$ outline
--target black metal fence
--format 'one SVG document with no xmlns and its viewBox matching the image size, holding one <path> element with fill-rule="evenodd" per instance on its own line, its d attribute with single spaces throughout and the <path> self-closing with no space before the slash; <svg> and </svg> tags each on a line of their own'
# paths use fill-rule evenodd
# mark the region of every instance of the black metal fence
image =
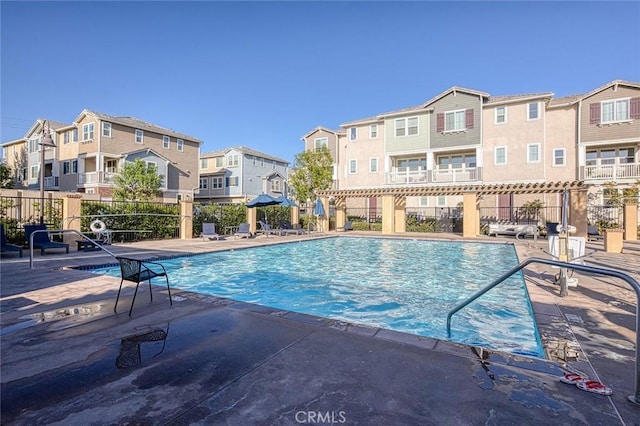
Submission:
<svg viewBox="0 0 640 426">
<path fill-rule="evenodd" d="M 81 200 L 81 231 L 90 233 L 92 221 L 98 220 L 103 221 L 107 229 L 111 231 L 113 242 L 126 242 L 153 239 L 164 239 L 179 238 L 180 224 L 180 204 L 172 203 L 129 201 L 105 201 Z"/>
<path fill-rule="evenodd" d="M 42 203 L 42 199 L 37 197 L 11 196 L 0 196 L 0 221 L 4 226 L 5 232 L 8 242 L 21 245 L 25 243 L 24 224 L 39 223 L 41 214 L 48 228 L 54 229 L 58 229 L 62 228 L 62 222 L 63 200 L 46 197 L 44 200 L 44 208 L 41 208 Z"/>
<path fill-rule="evenodd" d="M 623 207 L 603 206 L 597 206 L 593 205 L 587 207 L 587 216 L 589 224 L 597 226 L 599 230 L 615 228 L 621 228 L 623 225 Z"/>
<path fill-rule="evenodd" d="M 409 232 L 427 232 L 462 233 L 462 225 L 463 209 L 460 207 L 425 207 L 423 208 L 415 208 L 407 210 L 406 221 L 406 230 Z"/>
<path fill-rule="evenodd" d="M 346 220 L 351 221 L 353 225 L 353 230 L 363 230 L 382 231 L 382 209 L 377 207 L 370 207 L 368 208 L 347 208 L 346 213 Z"/>
</svg>

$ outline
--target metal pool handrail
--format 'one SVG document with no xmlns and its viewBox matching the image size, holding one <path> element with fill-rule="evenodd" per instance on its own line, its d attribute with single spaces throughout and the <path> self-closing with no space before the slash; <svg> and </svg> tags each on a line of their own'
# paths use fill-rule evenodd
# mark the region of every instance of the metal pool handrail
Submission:
<svg viewBox="0 0 640 426">
<path fill-rule="evenodd" d="M 29 265 L 30 269 L 34 269 L 33 263 L 34 253 L 33 244 L 34 234 L 39 233 L 56 233 L 60 234 L 69 233 L 74 233 L 81 237 L 81 238 L 91 242 L 110 255 L 115 258 L 115 254 L 108 250 L 101 244 L 90 238 L 84 234 L 76 230 L 70 229 L 57 229 L 51 230 L 43 229 L 39 229 L 32 232 L 30 236 L 29 247 L 30 257 L 30 261 Z"/>
<path fill-rule="evenodd" d="M 640 358 L 638 355 L 640 349 L 640 285 L 633 277 L 619 271 L 553 260 L 538 258 L 531 258 L 524 261 L 511 269 L 482 289 L 452 309 L 447 316 L 447 337 L 451 338 L 451 317 L 460 310 L 508 278 L 515 273 L 523 269 L 531 263 L 538 263 L 585 272 L 619 278 L 625 281 L 632 287 L 636 294 L 636 348 L 635 377 L 635 395 L 630 395 L 627 399 L 636 404 L 640 404 Z"/>
</svg>

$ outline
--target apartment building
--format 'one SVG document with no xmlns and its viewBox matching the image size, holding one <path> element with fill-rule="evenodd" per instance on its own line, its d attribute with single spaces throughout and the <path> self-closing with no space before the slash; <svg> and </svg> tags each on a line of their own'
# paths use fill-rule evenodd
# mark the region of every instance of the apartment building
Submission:
<svg viewBox="0 0 640 426">
<path fill-rule="evenodd" d="M 202 140 L 131 117 L 117 117 L 84 109 L 71 124 L 38 119 L 23 138 L 3 144 L 3 157 L 16 173 L 16 188 L 39 189 L 40 169 L 44 170 L 45 190 L 97 194 L 105 198 L 112 197 L 113 179 L 126 163 L 139 159 L 156 166 L 158 172 L 163 178 L 163 199 L 176 201 L 182 197 L 191 197 L 198 184 L 199 153 Z M 44 132 L 50 132 L 56 147 L 45 149 L 45 160 L 43 165 L 40 142 Z"/>
<path fill-rule="evenodd" d="M 420 105 L 343 123 L 340 130 L 318 127 L 302 137 L 306 150 L 312 149 L 320 143 L 327 143 L 335 161 L 334 189 L 354 189 L 390 186 L 424 186 L 431 187 L 466 184 L 536 183 L 581 180 L 590 185 L 590 198 L 603 203 L 608 196 L 603 185 L 607 182 L 616 182 L 620 189 L 633 184 L 640 179 L 640 83 L 616 80 L 585 94 L 555 98 L 552 92 L 496 96 L 480 91 L 454 86 Z M 461 200 L 461 196 L 406 197 L 407 207 L 455 207 Z M 528 201 L 532 196 L 497 195 L 483 197 L 481 203 L 485 206 L 509 207 Z M 558 205 L 557 195 L 547 195 L 542 201 L 549 205 Z M 369 199 L 368 206 L 378 201 Z M 362 200 L 350 200 L 352 204 Z"/>
<path fill-rule="evenodd" d="M 195 199 L 202 202 L 230 203 L 247 201 L 262 193 L 275 196 L 286 195 L 288 190 L 287 179 L 289 163 L 282 159 L 242 146 L 238 146 L 207 153 L 201 155 L 199 169 L 199 187 L 195 194 Z"/>
</svg>

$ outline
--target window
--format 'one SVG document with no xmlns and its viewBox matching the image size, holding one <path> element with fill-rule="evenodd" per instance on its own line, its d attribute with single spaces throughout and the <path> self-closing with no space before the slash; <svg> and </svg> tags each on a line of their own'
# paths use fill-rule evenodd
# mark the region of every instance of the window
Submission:
<svg viewBox="0 0 640 426">
<path fill-rule="evenodd" d="M 94 136 L 94 123 L 88 123 L 83 125 L 83 141 L 93 140 Z"/>
<path fill-rule="evenodd" d="M 528 112 L 527 119 L 530 120 L 535 120 L 539 119 L 539 103 L 537 102 L 531 102 L 533 103 L 528 103 L 527 108 Z"/>
<path fill-rule="evenodd" d="M 30 179 L 36 179 L 38 178 L 39 166 L 35 165 L 37 166 L 31 166 L 30 169 Z"/>
<path fill-rule="evenodd" d="M 201 177 L 199 180 L 199 189 L 203 190 L 204 189 L 208 189 L 208 179 L 205 177 Z"/>
<path fill-rule="evenodd" d="M 65 132 L 63 138 L 63 144 L 68 144 L 70 141 L 70 132 Z"/>
<path fill-rule="evenodd" d="M 76 128 L 75 127 L 72 131 L 72 142 L 78 142 L 78 129 Z"/>
<path fill-rule="evenodd" d="M 440 207 L 445 207 L 447 204 L 446 196 L 438 196 L 437 199 L 437 206 Z"/>
<path fill-rule="evenodd" d="M 135 132 L 135 142 L 141 144 L 143 144 L 144 133 L 142 130 L 138 129 L 136 129 Z"/>
<path fill-rule="evenodd" d="M 276 163 L 274 160 L 272 163 L 272 169 L 275 169 L 276 167 Z"/>
<path fill-rule="evenodd" d="M 177 139 L 177 151 L 179 152 L 183 152 L 184 148 L 184 143 L 183 139 Z"/>
<path fill-rule="evenodd" d="M 165 135 L 164 137 L 163 135 L 163 148 L 166 149 L 170 149 L 170 137 Z"/>
<path fill-rule="evenodd" d="M 505 165 L 507 162 L 507 154 L 506 147 L 495 147 L 494 154 L 494 164 L 497 165 Z"/>
<path fill-rule="evenodd" d="M 200 169 L 207 169 L 208 167 L 208 158 L 202 158 L 200 161 Z"/>
<path fill-rule="evenodd" d="M 264 167 L 264 160 L 262 157 L 260 160 L 260 166 L 263 167 Z"/>
<path fill-rule="evenodd" d="M 236 176 L 232 176 L 234 177 L 227 177 L 226 180 L 226 186 L 229 187 L 234 186 L 238 186 L 238 177 Z"/>
<path fill-rule="evenodd" d="M 420 196 L 419 199 L 419 206 L 422 207 L 428 207 L 429 203 L 428 204 L 429 197 L 427 196 Z"/>
<path fill-rule="evenodd" d="M 281 192 L 281 181 L 279 180 L 272 180 L 271 183 L 271 190 L 274 192 Z"/>
<path fill-rule="evenodd" d="M 476 154 L 456 154 L 458 155 L 437 156 L 438 170 L 463 169 L 464 168 L 476 168 Z"/>
<path fill-rule="evenodd" d="M 314 140 L 314 149 L 315 151 L 319 151 L 323 148 L 321 147 L 327 147 L 328 143 L 328 138 L 324 137 L 325 138 L 318 138 Z"/>
<path fill-rule="evenodd" d="M 64 163 L 63 161 L 63 175 L 67 175 L 70 174 L 70 163 L 69 161 L 65 161 Z"/>
<path fill-rule="evenodd" d="M 610 122 L 624 121 L 629 119 L 629 113 L 628 100 L 615 100 L 617 101 L 602 102 L 601 111 L 602 109 L 602 118 L 601 122 L 605 123 Z"/>
<path fill-rule="evenodd" d="M 257 157 L 253 156 L 252 159 L 252 165 L 255 166 L 257 165 Z"/>
<path fill-rule="evenodd" d="M 540 144 L 535 143 L 537 144 L 528 144 L 527 147 L 527 163 L 539 163 L 540 161 Z"/>
<path fill-rule="evenodd" d="M 353 174 L 357 173 L 357 160 L 353 159 L 349 161 L 349 174 Z"/>
<path fill-rule="evenodd" d="M 357 136 L 357 128 L 354 127 L 349 129 L 350 139 L 352 141 L 356 140 Z"/>
<path fill-rule="evenodd" d="M 29 150 L 28 148 L 29 153 L 33 153 L 38 151 L 39 143 L 39 139 L 36 137 L 29 139 Z"/>
<path fill-rule="evenodd" d="M 378 136 L 378 131 L 377 124 L 371 124 L 369 128 L 369 138 L 372 139 L 376 139 Z"/>
<path fill-rule="evenodd" d="M 222 168 L 223 166 L 224 158 L 222 157 L 216 157 L 215 160 L 215 167 L 218 168 Z"/>
<path fill-rule="evenodd" d="M 411 117 L 409 118 L 395 119 L 395 136 L 398 137 L 418 135 L 418 117 Z"/>
<path fill-rule="evenodd" d="M 238 154 L 233 154 L 228 156 L 227 157 L 227 167 L 237 167 L 239 164 L 239 158 Z"/>
<path fill-rule="evenodd" d="M 212 180 L 212 188 L 215 189 L 222 189 L 223 187 L 223 178 L 221 177 L 213 177 Z"/>
<path fill-rule="evenodd" d="M 566 150 L 565 148 L 562 148 L 558 149 L 554 149 L 553 152 L 553 166 L 557 167 L 566 165 Z"/>
<path fill-rule="evenodd" d="M 152 161 L 146 161 L 146 164 L 147 170 L 153 170 L 157 172 L 158 168 L 157 167 L 157 163 Z"/>
<path fill-rule="evenodd" d="M 111 137 L 112 133 L 111 134 L 112 128 L 112 124 L 108 122 L 103 122 L 102 125 L 102 136 L 107 137 Z"/>
<path fill-rule="evenodd" d="M 71 163 L 71 173 L 73 174 L 77 174 L 78 172 L 78 161 L 76 160 L 72 160 Z"/>
<path fill-rule="evenodd" d="M 464 130 L 465 128 L 465 110 L 460 110 L 462 111 L 457 111 L 445 113 L 445 131 Z"/>
<path fill-rule="evenodd" d="M 399 159 L 397 162 L 397 171 L 402 172 L 408 171 L 413 171 L 426 170 L 426 158 L 412 158 L 410 159 Z"/>
<path fill-rule="evenodd" d="M 117 160 L 106 160 L 105 165 L 105 171 L 109 173 L 116 173 L 117 171 L 118 164 Z"/>
<path fill-rule="evenodd" d="M 370 167 L 369 168 L 370 173 L 377 173 L 378 171 L 378 158 L 370 158 L 369 163 Z"/>
<path fill-rule="evenodd" d="M 436 131 L 440 133 L 446 132 L 463 131 L 474 128 L 474 110 L 472 109 L 450 111 L 443 113 L 438 113 L 436 116 Z"/>
<path fill-rule="evenodd" d="M 505 106 L 500 106 L 495 108 L 495 124 L 503 124 L 507 122 L 507 107 Z"/>
</svg>

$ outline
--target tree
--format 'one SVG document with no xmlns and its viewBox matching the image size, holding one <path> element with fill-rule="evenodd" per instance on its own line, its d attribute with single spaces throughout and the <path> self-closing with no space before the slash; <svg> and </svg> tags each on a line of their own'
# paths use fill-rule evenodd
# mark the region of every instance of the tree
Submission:
<svg viewBox="0 0 640 426">
<path fill-rule="evenodd" d="M 11 167 L 4 163 L 0 163 L 0 188 L 14 188 L 14 183 L 13 176 Z"/>
<path fill-rule="evenodd" d="M 158 175 L 156 165 L 147 165 L 142 159 L 136 159 L 135 162 L 126 162 L 121 172 L 114 179 L 115 186 L 114 191 L 114 199 L 119 200 L 148 201 L 154 198 L 158 194 L 163 183 L 163 176 Z"/>
<path fill-rule="evenodd" d="M 318 191 L 328 190 L 331 186 L 333 181 L 333 162 L 330 152 L 324 145 L 321 150 L 313 151 L 305 151 L 295 156 L 295 172 L 290 176 L 289 183 L 290 187 L 296 200 L 302 203 L 309 199 L 314 199 Z"/>
</svg>

